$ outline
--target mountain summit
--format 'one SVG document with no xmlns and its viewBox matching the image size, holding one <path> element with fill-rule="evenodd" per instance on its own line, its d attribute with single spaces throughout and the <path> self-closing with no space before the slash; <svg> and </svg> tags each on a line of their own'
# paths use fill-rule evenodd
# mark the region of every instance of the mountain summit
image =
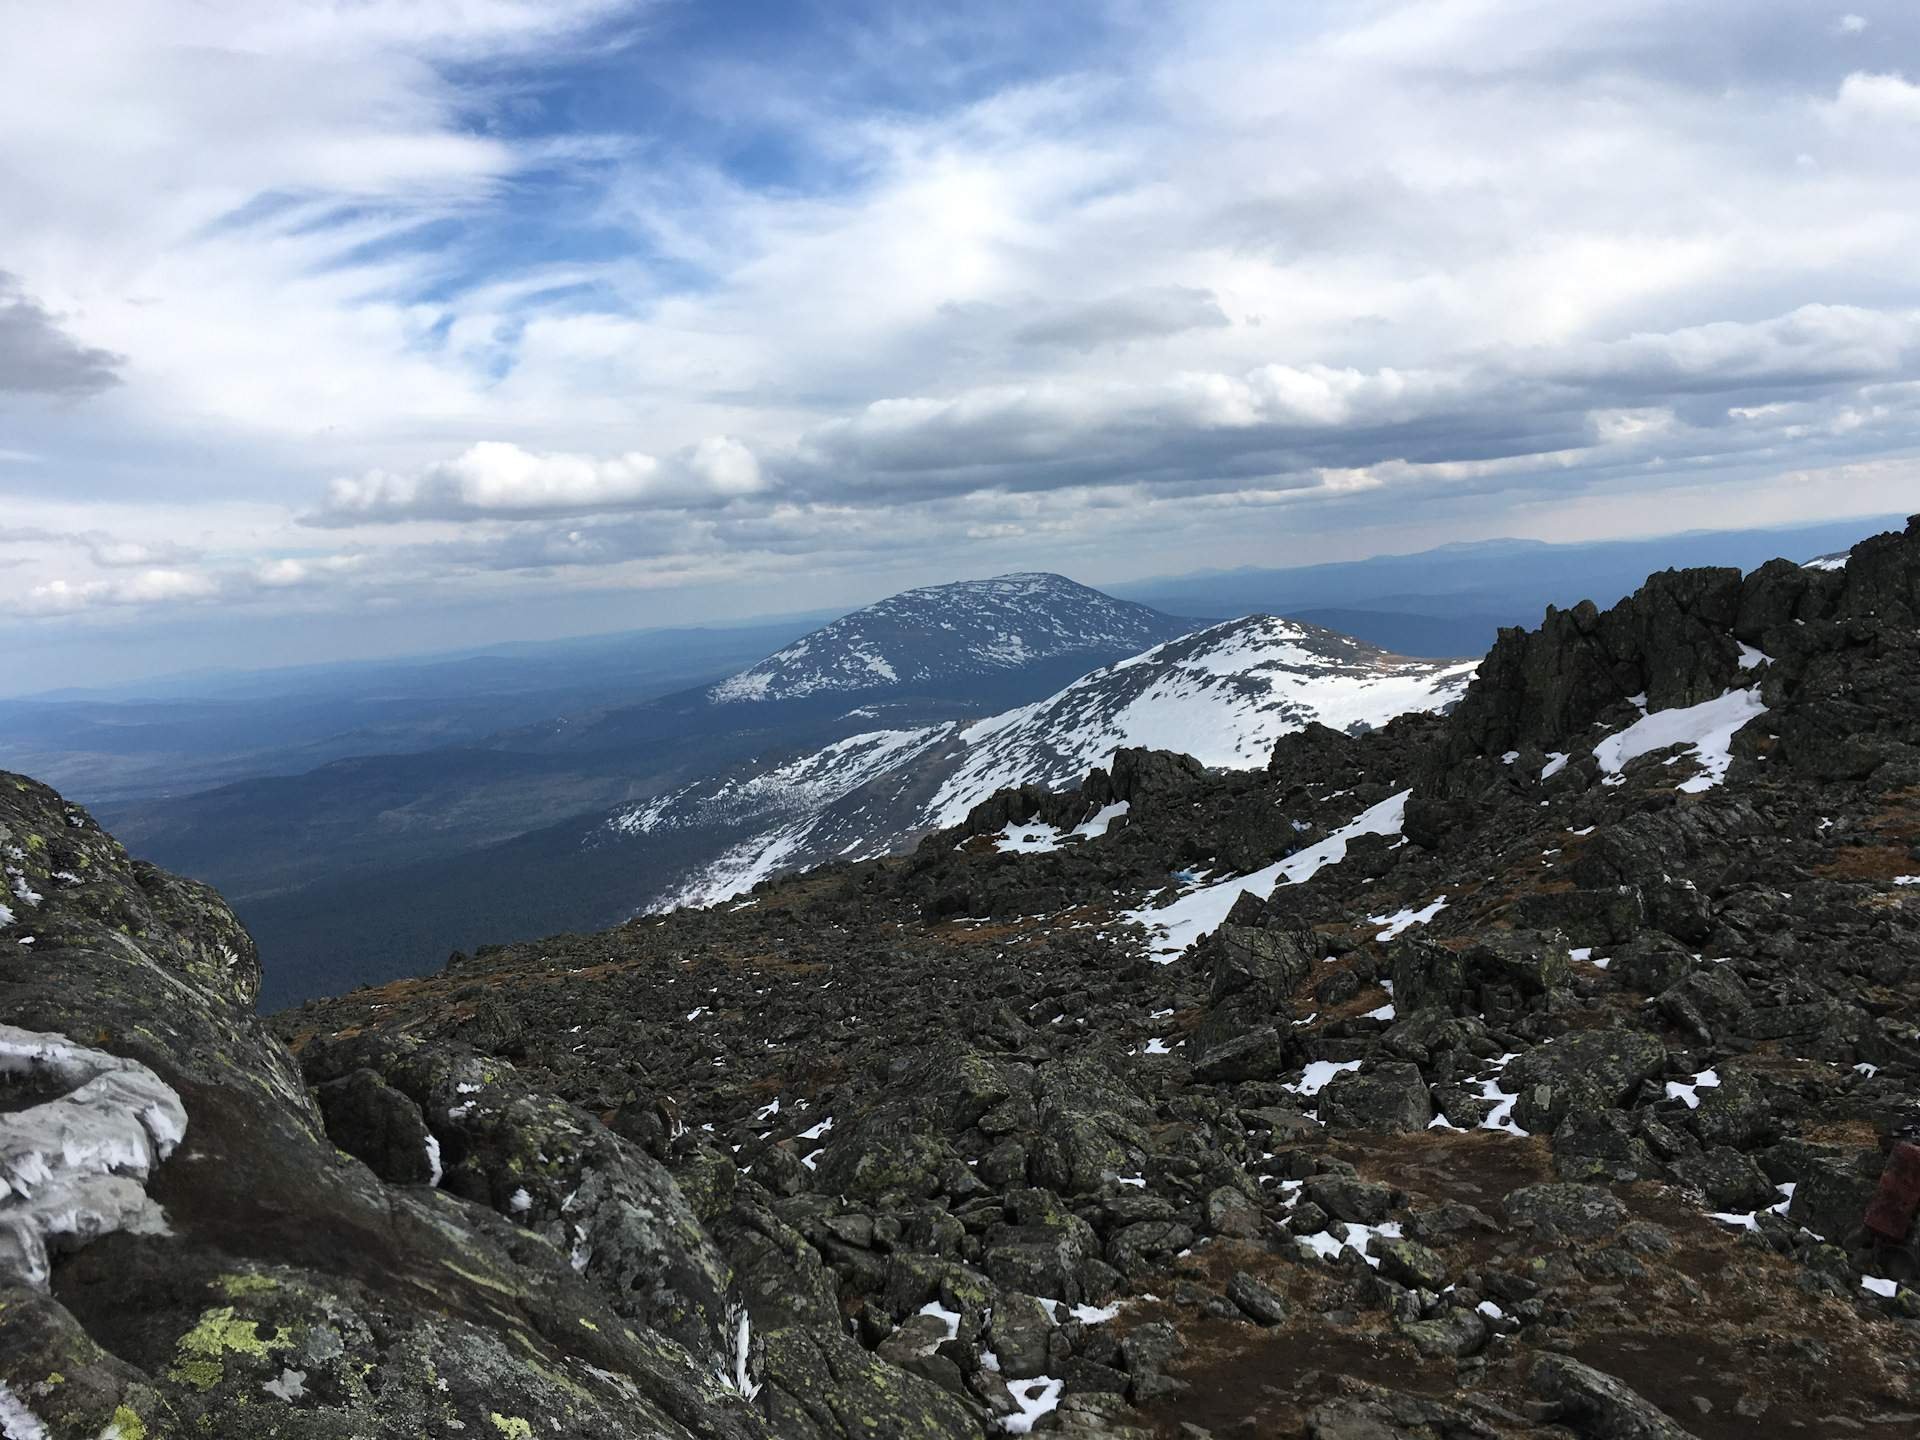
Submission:
<svg viewBox="0 0 1920 1440">
<path fill-rule="evenodd" d="M 839 692 L 953 687 L 975 677 L 995 675 L 1047 660 L 1142 649 L 1188 630 L 1191 624 L 1142 605 L 1122 601 L 1054 573 L 1030 572 L 907 590 L 836 620 L 709 689 L 708 698 L 719 704 L 795 699 Z"/>
</svg>

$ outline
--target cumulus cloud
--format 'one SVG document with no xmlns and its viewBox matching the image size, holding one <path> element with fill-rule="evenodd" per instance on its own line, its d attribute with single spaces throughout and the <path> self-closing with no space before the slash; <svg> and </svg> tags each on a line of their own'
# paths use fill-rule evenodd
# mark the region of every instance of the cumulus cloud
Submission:
<svg viewBox="0 0 1920 1440">
<path fill-rule="evenodd" d="M 75 339 L 45 307 L 25 293 L 17 277 L 0 270 L 0 391 L 74 397 L 96 393 L 118 383 L 123 357 Z"/>
<path fill-rule="evenodd" d="M 1920 122 L 1920 85 L 1909 81 L 1900 73 L 1877 73 L 1860 71 L 1848 74 L 1841 83 L 1831 109 L 1832 114 L 1841 120 L 1864 119 L 1871 121 Z"/>
<path fill-rule="evenodd" d="M 209 575 L 182 569 L 152 568 L 122 579 L 73 582 L 59 578 L 31 587 L 20 609 L 29 614 L 64 614 L 104 607 L 128 607 L 210 600 L 220 592 L 219 582 Z"/>
</svg>

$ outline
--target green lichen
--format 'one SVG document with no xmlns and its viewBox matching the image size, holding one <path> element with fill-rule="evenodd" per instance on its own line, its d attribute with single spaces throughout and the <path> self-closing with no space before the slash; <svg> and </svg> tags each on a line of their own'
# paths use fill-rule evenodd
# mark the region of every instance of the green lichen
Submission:
<svg viewBox="0 0 1920 1440">
<path fill-rule="evenodd" d="M 522 1293 L 513 1286 L 499 1279 L 467 1269 L 451 1261 L 442 1260 L 444 1267 L 472 1283 L 509 1296 L 518 1296 Z"/>
<path fill-rule="evenodd" d="M 145 1422 L 133 1408 L 125 1404 L 120 1404 L 116 1408 L 108 1424 L 101 1433 L 100 1440 L 146 1440 L 148 1433 Z"/>
<path fill-rule="evenodd" d="M 225 1374 L 224 1356 L 232 1352 L 265 1360 L 275 1351 L 288 1348 L 293 1342 L 284 1335 L 269 1339 L 260 1338 L 258 1331 L 260 1322 L 236 1315 L 232 1306 L 221 1306 L 204 1311 L 197 1325 L 177 1342 L 175 1363 L 170 1372 L 172 1378 L 201 1390 L 210 1389 L 220 1384 Z"/>
<path fill-rule="evenodd" d="M 531 1440 L 532 1428 L 529 1421 L 520 1417 L 507 1417 L 493 1411 L 490 1415 L 491 1422 L 498 1431 L 509 1440 Z"/>
</svg>

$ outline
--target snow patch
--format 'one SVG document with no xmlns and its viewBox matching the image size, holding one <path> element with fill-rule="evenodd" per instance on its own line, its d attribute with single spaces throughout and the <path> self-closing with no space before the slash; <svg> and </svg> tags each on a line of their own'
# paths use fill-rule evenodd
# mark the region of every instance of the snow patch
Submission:
<svg viewBox="0 0 1920 1440">
<path fill-rule="evenodd" d="M 167 1234 L 163 1212 L 145 1194 L 145 1180 L 185 1137 L 188 1115 L 178 1095 L 147 1067 L 135 1061 L 79 1046 L 62 1035 L 0 1025 L 0 1073 L 29 1077 L 63 1093 L 29 1108 L 0 1114 L 0 1275 L 43 1291 L 50 1277 L 49 1248 L 80 1244 L 114 1231 Z"/>
<path fill-rule="evenodd" d="M 1697 705 L 1649 713 L 1595 745 L 1594 754 L 1608 778 L 1622 776 L 1627 763 L 1640 756 L 1675 745 L 1687 745 L 1702 772 L 1679 784 L 1678 790 L 1695 794 L 1722 783 L 1731 763 L 1730 742 L 1735 732 L 1767 710 L 1755 690 L 1736 689 Z"/>
<path fill-rule="evenodd" d="M 1697 1091 L 1702 1088 L 1714 1088 L 1719 1086 L 1720 1080 L 1716 1072 L 1710 1069 L 1695 1074 L 1691 1083 L 1668 1081 L 1665 1086 L 1666 1098 L 1682 1100 L 1688 1109 L 1697 1109 L 1700 1102 Z"/>
<path fill-rule="evenodd" d="M 1368 917 L 1372 923 L 1386 926 L 1374 936 L 1377 942 L 1387 942 L 1395 939 L 1412 925 L 1423 925 L 1429 922 L 1446 907 L 1447 896 L 1443 893 L 1425 907 L 1418 910 L 1405 908 L 1391 915 L 1376 915 Z"/>
<path fill-rule="evenodd" d="M 1056 1409 L 1064 1387 L 1064 1381 L 1043 1375 L 1027 1379 L 1007 1382 L 1008 1390 L 1019 1409 L 1018 1413 L 1001 1418 L 1000 1425 L 1009 1434 L 1029 1434 L 1040 1418 Z"/>
<path fill-rule="evenodd" d="M 1282 1088 L 1305 1097 L 1315 1096 L 1340 1073 L 1358 1070 L 1364 1062 L 1357 1060 L 1335 1062 L 1322 1060 L 1309 1062 L 1305 1067 L 1298 1082 L 1283 1084 Z"/>
</svg>

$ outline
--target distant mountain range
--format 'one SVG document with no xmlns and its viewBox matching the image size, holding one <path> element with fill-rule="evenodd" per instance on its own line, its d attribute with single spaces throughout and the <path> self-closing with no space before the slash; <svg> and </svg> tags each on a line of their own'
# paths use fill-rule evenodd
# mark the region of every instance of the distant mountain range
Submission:
<svg viewBox="0 0 1920 1440">
<path fill-rule="evenodd" d="M 1348 633 L 1398 653 L 1434 657 L 1484 654 L 1501 627 L 1536 625 L 1548 604 L 1566 608 L 1588 598 L 1604 608 L 1639 587 L 1649 573 L 1676 566 L 1734 566 L 1747 571 L 1776 556 L 1802 559 L 1843 552 L 1861 537 L 1904 522 L 1897 516 L 1880 516 L 1777 529 L 1690 532 L 1646 539 L 1552 543 L 1534 540 L 1500 539 L 1442 546 L 1417 553 L 1285 568 L 1212 571 L 1112 586 L 1117 595 L 1171 612 L 1222 618 L 1251 613 L 1280 614 Z"/>
</svg>

